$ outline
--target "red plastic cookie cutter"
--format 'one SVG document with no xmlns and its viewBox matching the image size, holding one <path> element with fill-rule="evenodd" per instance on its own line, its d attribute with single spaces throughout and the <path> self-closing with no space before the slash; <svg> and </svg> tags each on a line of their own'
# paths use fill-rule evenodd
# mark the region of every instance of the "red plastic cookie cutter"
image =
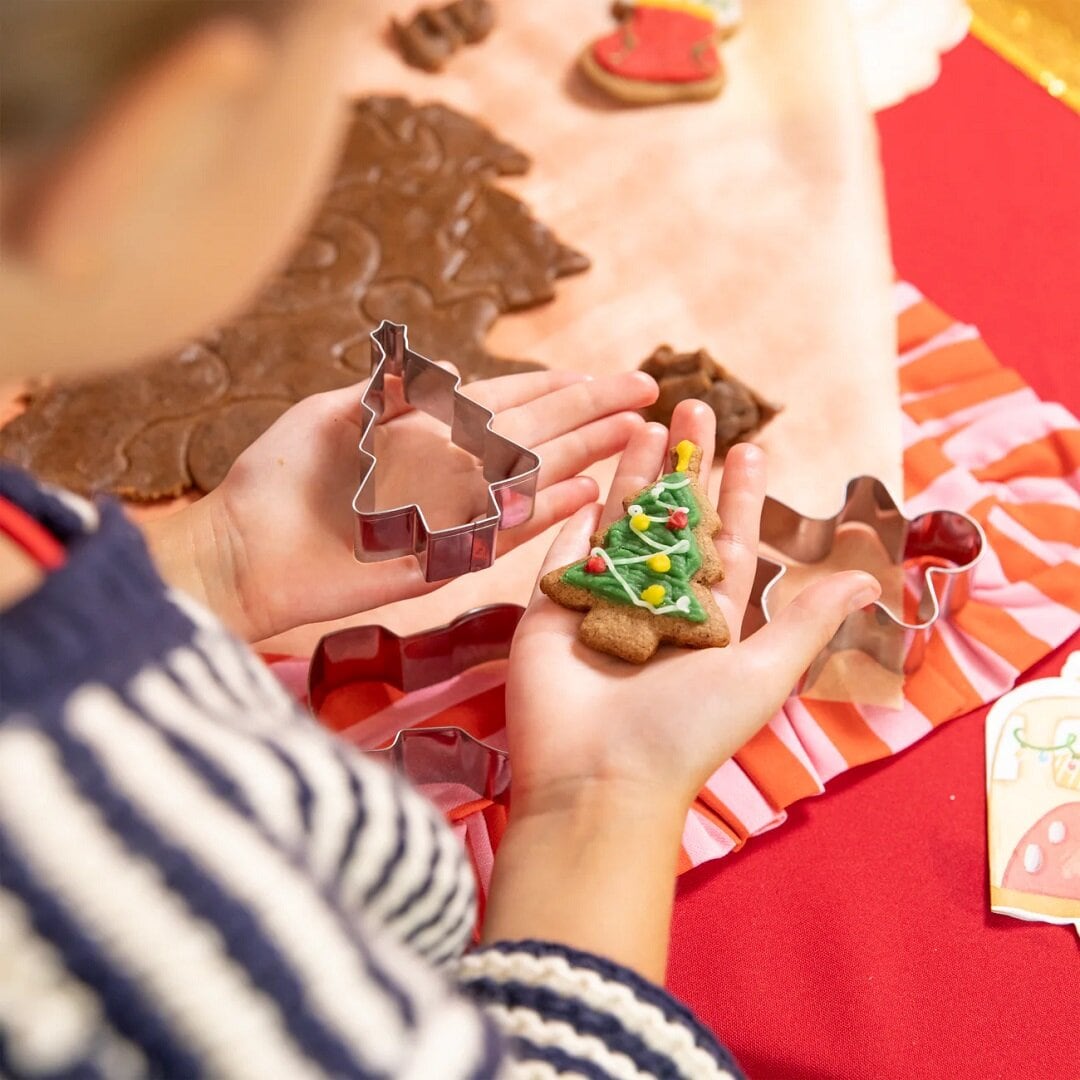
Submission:
<svg viewBox="0 0 1080 1080">
<path fill-rule="evenodd" d="M 516 604 L 497 604 L 470 610 L 445 625 L 403 637 L 380 625 L 352 627 L 326 635 L 317 645 L 309 669 L 309 703 L 318 718 L 331 693 L 347 685 L 359 682 L 388 684 L 404 692 L 414 692 L 442 683 L 480 664 L 508 658 L 513 635 L 525 609 Z M 365 745 L 362 720 L 353 733 L 362 750 L 381 758 L 418 785 L 451 781 L 463 784 L 479 796 L 498 802 L 510 788 L 510 765 L 506 752 L 478 739 L 458 727 L 431 727 L 399 730 L 388 746 Z"/>
<path fill-rule="evenodd" d="M 761 542 L 788 559 L 810 565 L 829 555 L 840 527 L 855 522 L 872 528 L 895 566 L 919 568 L 913 617 L 906 619 L 879 601 L 849 616 L 803 678 L 801 686 L 811 686 L 832 653 L 853 649 L 863 651 L 891 671 L 908 675 L 921 665 L 934 623 L 957 612 L 969 598 L 972 577 L 987 543 L 981 525 L 964 513 L 938 508 L 908 520 L 883 482 L 873 477 L 860 476 L 849 482 L 841 509 L 833 516 L 821 519 L 803 515 L 780 501 L 767 496 L 761 518 Z M 783 563 L 760 555 L 743 633 L 751 633 L 770 619 L 770 594 L 787 569 Z"/>
<path fill-rule="evenodd" d="M 495 559 L 495 538 L 498 530 L 523 523 L 532 513 L 540 464 L 540 456 L 492 430 L 493 413 L 461 392 L 459 376 L 409 348 L 406 326 L 384 321 L 372 334 L 372 375 L 361 401 L 364 417 L 359 450 L 365 467 L 352 505 L 356 516 L 355 555 L 362 562 L 384 561 L 409 555 L 416 556 L 429 582 L 445 580 L 490 567 Z M 487 488 L 487 509 L 474 520 L 440 529 L 431 529 L 417 503 L 376 511 L 376 473 L 375 429 L 385 409 L 386 375 L 400 377 L 406 402 L 448 425 L 452 442 L 480 460 Z"/>
</svg>

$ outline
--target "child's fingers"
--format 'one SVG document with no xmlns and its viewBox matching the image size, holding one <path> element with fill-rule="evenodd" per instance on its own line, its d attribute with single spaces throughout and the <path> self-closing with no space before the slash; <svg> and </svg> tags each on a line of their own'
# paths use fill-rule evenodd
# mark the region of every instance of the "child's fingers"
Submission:
<svg viewBox="0 0 1080 1080">
<path fill-rule="evenodd" d="M 508 409 L 498 414 L 494 426 L 496 430 L 525 446 L 534 447 L 579 428 L 601 417 L 622 411 L 639 409 L 655 398 L 656 388 L 654 380 L 639 372 L 628 372 L 575 383 L 539 397 L 523 405 Z"/>
<path fill-rule="evenodd" d="M 596 528 L 601 508 L 597 503 L 592 503 L 580 508 L 562 527 L 545 558 L 537 579 L 526 614 L 519 628 L 516 642 L 520 643 L 533 634 L 557 631 L 571 639 L 575 636 L 579 617 L 576 613 L 564 609 L 543 595 L 539 583 L 541 578 L 549 572 L 582 558 L 588 551 L 591 536 Z"/>
<path fill-rule="evenodd" d="M 696 685 L 726 688 L 722 724 L 718 724 L 714 695 L 702 694 L 685 710 L 680 722 L 688 745 L 696 746 L 704 765 L 710 772 L 745 745 L 776 713 L 804 673 L 849 614 L 874 600 L 880 591 L 876 580 L 863 572 L 847 572 L 822 579 L 808 587 L 770 623 L 740 644 L 726 649 L 706 649 L 674 660 L 668 676 L 673 685 Z"/>
<path fill-rule="evenodd" d="M 535 399 L 589 379 L 586 375 L 577 372 L 545 370 L 504 376 L 472 383 L 461 388 L 465 394 L 495 413 L 527 404 Z M 366 379 L 353 385 L 316 395 L 325 400 L 330 410 L 355 423 L 362 422 L 360 400 L 367 386 Z M 411 406 L 404 400 L 403 387 L 400 379 L 392 377 L 386 380 L 386 400 L 381 422 L 387 422 L 411 410 Z M 443 367 L 457 373 L 457 367 L 451 363 L 439 363 Z"/>
<path fill-rule="evenodd" d="M 667 471 L 670 460 L 666 450 L 686 438 L 702 448 L 701 474 L 703 486 L 707 481 L 715 444 L 715 413 L 701 401 L 688 400 L 679 403 L 673 413 L 670 433 L 660 424 L 650 424 L 628 445 L 611 486 L 600 523 L 606 525 L 622 516 L 624 499 L 655 481 L 658 476 Z"/>
<path fill-rule="evenodd" d="M 828 643 L 847 616 L 870 604 L 880 596 L 880 584 L 869 574 L 858 570 L 833 574 L 810 585 L 801 592 L 768 623 L 739 646 L 739 666 L 746 671 L 748 682 L 759 684 L 768 701 L 770 713 L 779 707 L 815 658 Z"/>
<path fill-rule="evenodd" d="M 654 481 L 662 467 L 668 440 L 667 428 L 655 423 L 649 423 L 636 432 L 627 445 L 621 457 L 602 512 L 600 524 L 606 526 L 623 515 L 623 499 Z"/>
<path fill-rule="evenodd" d="M 334 421 L 345 421 L 358 427 L 362 421 L 361 401 L 369 380 L 365 380 L 343 387 L 310 395 L 299 402 L 293 408 L 301 407 L 312 410 L 307 414 L 309 421 L 320 423 L 325 420 Z M 408 409 L 402 399 L 401 404 L 402 409 Z M 400 399 L 400 393 L 396 393 L 394 400 Z"/>
<path fill-rule="evenodd" d="M 370 381 L 366 379 L 351 385 L 313 395 L 303 400 L 317 403 L 327 418 L 334 420 L 342 420 L 361 427 L 365 419 L 361 402 Z M 413 407 L 405 401 L 402 380 L 390 375 L 385 381 L 384 407 L 379 423 L 386 423 L 410 411 Z"/>
<path fill-rule="evenodd" d="M 579 382 L 587 381 L 588 377 L 579 372 L 546 370 L 507 375 L 475 382 L 461 388 L 464 393 L 473 400 L 496 413 L 523 405 L 535 399 Z"/>
<path fill-rule="evenodd" d="M 412 411 L 412 407 L 404 398 L 404 382 L 398 377 L 388 377 L 385 381 L 384 407 L 379 423 L 386 423 Z M 361 410 L 358 402 L 356 407 L 358 415 Z M 366 385 L 360 389 L 361 395 Z"/>
<path fill-rule="evenodd" d="M 389 376 L 384 380 L 385 392 L 383 411 L 379 423 L 386 423 L 400 416 L 412 411 L 412 407 L 404 398 L 404 381 L 396 376 Z M 443 368 L 455 374 L 459 373 L 456 365 L 449 362 L 438 362 L 438 366 Z"/>
<path fill-rule="evenodd" d="M 559 437 L 535 448 L 542 460 L 539 482 L 540 489 L 580 473 L 595 462 L 604 460 L 622 451 L 636 432 L 645 425 L 639 413 L 623 412 L 594 421 L 578 430 Z"/>
<path fill-rule="evenodd" d="M 561 521 L 573 515 L 584 506 L 593 503 L 599 495 L 597 483 L 589 477 L 576 476 L 550 486 L 536 495 L 532 518 L 520 525 L 497 534 L 497 551 L 500 556 L 505 554 Z"/>
<path fill-rule="evenodd" d="M 701 448 L 700 482 L 703 490 L 707 489 L 715 448 L 716 419 L 713 410 L 703 402 L 691 398 L 678 403 L 673 412 L 670 427 L 669 445 L 673 447 L 683 440 L 689 440 Z M 669 471 L 666 467 L 669 462 L 665 461 L 664 471 Z"/>
<path fill-rule="evenodd" d="M 582 506 L 565 522 L 546 555 L 538 575 L 536 587 L 534 591 L 534 600 L 539 594 L 539 581 L 546 573 L 584 557 L 589 550 L 590 538 L 596 529 L 600 511 L 599 505 L 594 502 Z"/>
<path fill-rule="evenodd" d="M 740 624 L 755 576 L 762 505 L 765 493 L 766 479 L 765 454 L 752 444 L 739 444 L 730 450 L 726 458 L 718 505 L 722 528 L 716 539 L 716 546 L 726 575 L 715 591 L 727 599 L 734 628 Z"/>
</svg>

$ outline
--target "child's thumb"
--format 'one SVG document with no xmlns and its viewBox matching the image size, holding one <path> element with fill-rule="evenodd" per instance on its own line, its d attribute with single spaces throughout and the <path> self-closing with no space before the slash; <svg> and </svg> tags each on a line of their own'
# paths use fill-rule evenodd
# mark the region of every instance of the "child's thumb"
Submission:
<svg viewBox="0 0 1080 1080">
<path fill-rule="evenodd" d="M 743 643 L 744 655 L 756 669 L 769 674 L 769 682 L 785 698 L 818 654 L 828 643 L 848 615 L 872 603 L 880 596 L 881 588 L 877 580 L 867 573 L 851 571 L 831 575 L 809 586 L 765 626 Z"/>
</svg>

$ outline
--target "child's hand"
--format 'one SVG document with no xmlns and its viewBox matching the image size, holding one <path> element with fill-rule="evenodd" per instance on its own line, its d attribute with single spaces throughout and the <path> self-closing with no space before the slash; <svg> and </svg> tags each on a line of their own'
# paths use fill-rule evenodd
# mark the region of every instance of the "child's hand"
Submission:
<svg viewBox="0 0 1080 1080">
<path fill-rule="evenodd" d="M 766 627 L 742 642 L 737 641 L 755 574 L 759 523 L 765 488 L 765 455 L 746 443 L 728 453 L 719 499 L 722 528 L 716 539 L 726 575 L 713 589 L 734 638 L 730 647 L 695 650 L 667 648 L 640 668 L 591 650 L 576 640 L 582 614 L 564 609 L 537 592 L 517 632 L 510 664 L 507 704 L 516 811 L 548 809 L 608 785 L 648 804 L 662 803 L 682 813 L 707 778 L 773 716 L 799 678 L 848 613 L 871 602 L 880 592 L 876 581 L 866 573 L 843 573 L 815 583 Z M 605 508 L 585 507 L 565 526 L 549 553 L 543 572 L 584 557 L 598 520 L 605 525 L 623 514 L 622 498 L 650 483 L 661 471 L 669 447 L 685 437 L 708 449 L 701 472 L 707 478 L 713 441 L 712 412 L 698 403 L 686 403 L 677 410 L 670 435 L 657 424 L 642 429 L 626 449 Z"/>
<path fill-rule="evenodd" d="M 146 533 L 164 577 L 208 603 L 236 631 L 253 642 L 302 624 L 343 617 L 432 590 L 413 558 L 364 565 L 354 560 L 352 500 L 358 483 L 361 385 L 308 397 L 293 407 L 239 457 L 221 486 L 193 506 L 151 525 Z M 508 376 L 470 384 L 466 393 L 496 413 L 496 429 L 540 454 L 542 461 L 534 514 L 528 522 L 499 534 L 498 551 L 502 555 L 597 498 L 596 482 L 577 474 L 593 463 L 619 452 L 643 422 L 632 412 L 655 399 L 655 383 L 637 372 L 589 380 L 578 374 L 551 371 Z M 420 500 L 430 520 L 449 504 L 445 472 L 424 469 L 433 445 L 430 418 L 389 401 L 382 423 L 393 430 L 393 460 L 408 469 L 379 472 L 380 504 L 393 506 L 395 475 L 409 478 L 408 500 Z"/>
<path fill-rule="evenodd" d="M 844 573 L 815 583 L 766 627 L 744 641 L 701 651 L 666 649 L 641 668 L 596 652 L 576 640 L 582 614 L 561 608 L 537 591 L 515 635 L 507 687 L 508 738 L 513 767 L 512 805 L 508 827 L 497 852 L 484 929 L 485 941 L 536 938 L 560 942 L 619 961 L 660 982 L 664 977 L 677 859 L 687 808 L 708 777 L 773 716 L 797 680 L 849 612 L 872 601 L 879 593 L 876 580 L 862 573 Z M 694 401 L 676 409 L 671 434 L 655 424 L 641 430 L 626 449 L 606 507 L 585 507 L 566 525 L 551 550 L 542 573 L 583 557 L 599 520 L 606 524 L 623 514 L 622 498 L 648 485 L 661 473 L 668 447 L 686 437 L 706 449 L 714 444 L 714 416 L 706 406 Z M 765 485 L 763 454 L 746 444 L 728 453 L 719 500 L 723 529 L 716 539 L 727 577 L 713 589 L 736 640 L 755 573 L 758 530 Z M 707 451 L 701 473 L 707 477 L 711 456 Z"/>
</svg>

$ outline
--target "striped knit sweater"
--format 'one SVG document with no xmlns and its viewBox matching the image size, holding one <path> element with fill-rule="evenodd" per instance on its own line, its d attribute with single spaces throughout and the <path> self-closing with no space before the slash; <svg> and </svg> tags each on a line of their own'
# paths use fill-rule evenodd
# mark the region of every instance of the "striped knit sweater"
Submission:
<svg viewBox="0 0 1080 1080">
<path fill-rule="evenodd" d="M 708 1078 L 740 1075 L 728 1056 L 688 1011 L 658 987 L 601 958 L 542 941 L 501 943 L 462 955 L 475 917 L 473 877 L 456 840 L 431 806 L 393 775 L 341 744 L 300 713 L 257 658 L 204 611 L 160 582 L 138 533 L 114 504 L 91 505 L 64 494 L 44 491 L 18 471 L 1 469 L 0 494 L 43 524 L 67 547 L 67 559 L 35 592 L 3 612 L 0 658 L 0 1075 L 19 1077 L 367 1077 Z"/>
</svg>

